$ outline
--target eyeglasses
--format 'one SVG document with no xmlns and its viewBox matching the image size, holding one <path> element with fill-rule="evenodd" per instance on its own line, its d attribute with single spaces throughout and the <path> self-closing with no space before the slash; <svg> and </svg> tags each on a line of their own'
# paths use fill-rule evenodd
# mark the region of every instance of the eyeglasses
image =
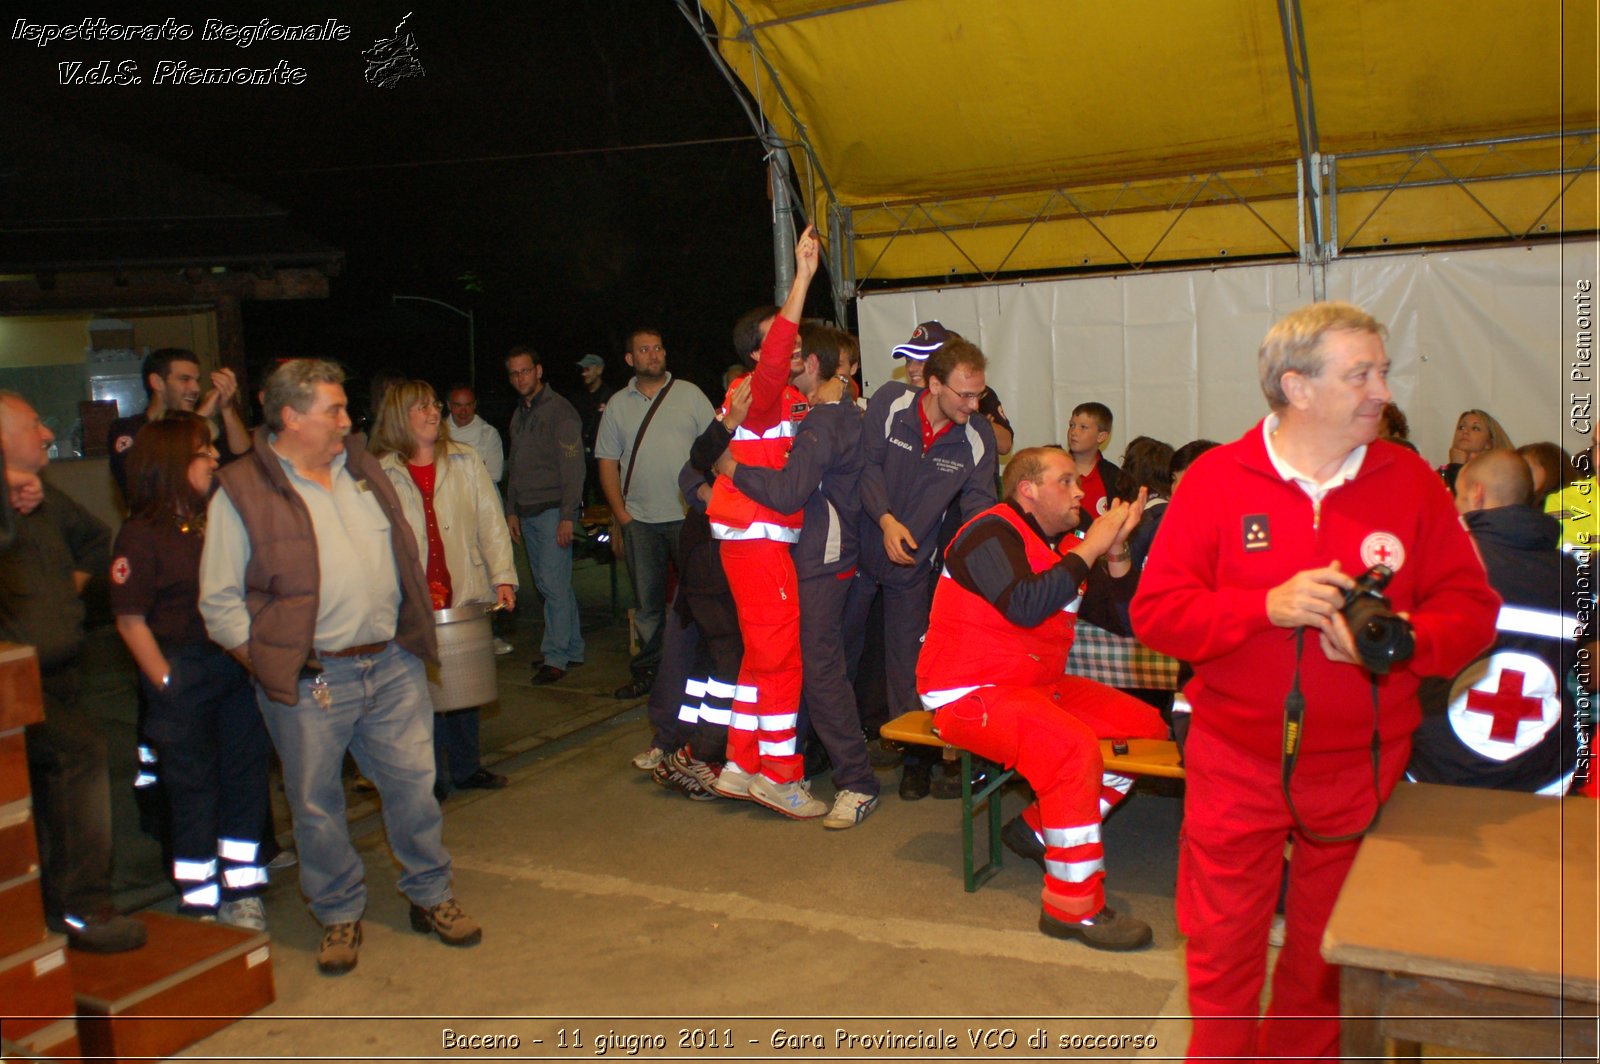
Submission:
<svg viewBox="0 0 1600 1064">
<path fill-rule="evenodd" d="M 206 447 L 195 452 L 194 458 L 213 459 L 219 459 L 220 455 L 219 451 L 212 447 Z"/>
<path fill-rule="evenodd" d="M 436 400 L 434 401 L 423 401 L 418 403 L 413 406 L 415 410 L 442 412 L 445 408 L 445 404 Z"/>
<path fill-rule="evenodd" d="M 971 402 L 980 400 L 984 392 L 953 392 L 960 399 Z"/>
</svg>

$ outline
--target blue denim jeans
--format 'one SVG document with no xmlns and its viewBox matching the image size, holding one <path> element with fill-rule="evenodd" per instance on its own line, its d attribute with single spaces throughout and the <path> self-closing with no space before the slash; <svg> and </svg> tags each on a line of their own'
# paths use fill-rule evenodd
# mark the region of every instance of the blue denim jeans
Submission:
<svg viewBox="0 0 1600 1064">
<path fill-rule="evenodd" d="M 544 632 L 541 647 L 545 664 L 562 669 L 584 661 L 585 652 L 576 597 L 572 584 L 572 550 L 570 544 L 564 548 L 556 545 L 557 527 L 561 517 L 559 508 L 552 508 L 534 516 L 520 518 L 523 540 L 535 586 L 543 599 Z"/>
<path fill-rule="evenodd" d="M 635 519 L 624 527 L 624 547 L 636 600 L 635 622 L 641 651 L 630 663 L 630 669 L 636 676 L 655 672 L 660 665 L 669 563 L 680 565 L 679 541 L 683 521 L 655 523 L 645 522 Z"/>
<path fill-rule="evenodd" d="M 349 838 L 341 770 L 347 748 L 362 772 L 379 789 L 389 846 L 404 870 L 397 887 L 414 903 L 427 908 L 451 897 L 451 863 L 442 843 L 442 813 L 432 791 L 435 774 L 432 734 L 433 714 L 422 662 L 392 642 L 376 655 L 322 659 L 332 702 L 326 711 L 314 701 L 310 680 L 299 681 L 299 702 L 290 707 L 274 702 L 258 690 L 258 703 L 282 762 L 285 791 L 292 810 L 302 890 L 314 915 L 324 925 L 360 919 L 367 903 L 363 865 Z"/>
</svg>

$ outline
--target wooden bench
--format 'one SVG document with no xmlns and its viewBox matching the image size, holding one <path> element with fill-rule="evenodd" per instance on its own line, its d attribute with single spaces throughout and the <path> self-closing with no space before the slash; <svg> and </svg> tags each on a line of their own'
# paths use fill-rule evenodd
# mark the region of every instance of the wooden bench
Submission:
<svg viewBox="0 0 1600 1064">
<path fill-rule="evenodd" d="M 934 747 L 959 753 L 962 788 L 963 887 L 970 893 L 996 874 L 1002 865 L 1001 806 L 995 798 L 998 792 L 1015 774 L 1015 769 L 1001 769 L 979 788 L 974 790 L 972 756 L 970 752 L 945 743 L 932 729 L 933 712 L 918 709 L 895 718 L 880 729 L 882 738 L 906 744 Z M 1126 753 L 1116 753 L 1114 740 L 1100 740 L 1105 771 L 1132 776 L 1153 776 L 1182 779 L 1184 772 L 1176 745 L 1169 740 L 1143 739 L 1126 740 Z M 986 801 L 987 809 L 989 848 L 988 861 L 981 869 L 975 863 L 975 825 L 977 805 Z"/>
</svg>

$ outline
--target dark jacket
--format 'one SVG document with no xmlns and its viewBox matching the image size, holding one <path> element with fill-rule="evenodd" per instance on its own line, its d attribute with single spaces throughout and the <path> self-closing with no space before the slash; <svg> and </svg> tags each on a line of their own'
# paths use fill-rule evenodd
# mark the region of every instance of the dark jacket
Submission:
<svg viewBox="0 0 1600 1064">
<path fill-rule="evenodd" d="M 30 514 L 12 513 L 16 533 L 11 544 L 0 552 L 0 639 L 34 646 L 42 673 L 70 666 L 79 656 L 85 610 L 72 576 L 76 570 L 99 576 L 108 571 L 111 538 L 109 528 L 68 496 L 46 483 L 43 502 Z"/>
<path fill-rule="evenodd" d="M 1470 512 L 1463 519 L 1485 565 L 1490 585 L 1503 597 L 1494 644 L 1453 678 L 1426 680 L 1419 693 L 1424 719 L 1414 737 L 1408 775 L 1417 781 L 1533 792 L 1561 784 L 1575 769 L 1580 741 L 1588 745 L 1572 682 L 1579 642 L 1578 617 L 1591 615 L 1586 594 L 1581 600 L 1577 562 L 1559 550 L 1560 525 L 1553 518 L 1521 505 Z"/>
<path fill-rule="evenodd" d="M 737 487 L 759 503 L 784 513 L 803 508 L 803 528 L 793 551 L 793 560 L 800 580 L 854 570 L 858 560 L 861 510 L 859 487 L 862 465 L 862 412 L 851 402 L 836 402 L 813 407 L 802 422 L 783 470 L 740 465 L 734 479 Z"/>
<path fill-rule="evenodd" d="M 916 405 L 923 392 L 890 382 L 877 390 L 869 402 L 863 425 L 863 466 L 859 492 L 862 506 L 860 568 L 886 584 L 903 588 L 928 578 L 946 509 L 957 504 L 966 520 L 996 503 L 997 449 L 991 425 L 984 417 L 973 417 L 966 426 L 953 425 L 923 454 L 921 422 Z M 913 566 L 896 565 L 887 558 L 878 522 L 884 513 L 892 513 L 918 544 Z"/>
<path fill-rule="evenodd" d="M 249 654 L 255 676 L 272 701 L 291 706 L 297 702 L 300 672 L 312 653 L 319 602 L 320 574 L 315 533 L 309 512 L 270 446 L 265 427 L 255 430 L 252 455 L 223 469 L 217 477 L 250 537 L 251 555 L 245 574 L 246 606 L 251 616 Z M 368 486 L 388 519 L 402 597 L 394 641 L 413 655 L 431 663 L 438 660 L 431 601 L 414 534 L 405 519 L 395 488 L 376 460 L 366 453 L 364 437 L 352 435 L 345 440 L 346 467 L 352 477 Z"/>
<path fill-rule="evenodd" d="M 582 427 L 576 408 L 547 385 L 525 406 L 519 402 L 510 420 L 508 437 L 505 513 L 530 516 L 559 507 L 561 519 L 577 521 L 581 518 L 585 469 Z"/>
</svg>

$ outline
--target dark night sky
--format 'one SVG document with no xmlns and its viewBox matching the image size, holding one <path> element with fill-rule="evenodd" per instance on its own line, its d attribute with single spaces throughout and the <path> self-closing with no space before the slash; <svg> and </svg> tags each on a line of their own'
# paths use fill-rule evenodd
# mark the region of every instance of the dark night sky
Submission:
<svg viewBox="0 0 1600 1064">
<path fill-rule="evenodd" d="M 764 163 L 745 116 L 692 29 L 670 0 L 584 0 L 511 4 L 272 3 L 251 5 L 46 5 L 12 8 L 0 72 L 6 95 L 44 116 L 129 145 L 262 196 L 292 211 L 296 227 L 346 251 L 346 264 L 327 303 L 246 303 L 246 341 L 253 364 L 280 354 L 326 354 L 363 371 L 387 364 L 445 382 L 464 373 L 465 324 L 446 312 L 413 304 L 398 314 L 388 307 L 391 291 L 428 296 L 476 310 L 481 387 L 504 391 L 499 355 L 513 342 L 530 341 L 546 355 L 548 377 L 562 390 L 576 380 L 570 362 L 592 349 L 616 364 L 612 384 L 626 379 L 619 355 L 630 325 L 657 322 L 666 335 L 670 363 L 709 390 L 732 355 L 727 330 L 739 312 L 772 296 L 771 236 Z M 175 20 L 196 27 L 189 41 L 154 44 L 57 42 L 43 48 L 12 39 L 16 18 L 67 23 L 98 14 L 120 22 Z M 162 58 L 204 66 L 271 66 L 283 60 L 308 72 L 300 86 L 157 86 L 150 82 Z M 199 40 L 206 18 L 303 24 L 335 17 L 352 28 L 348 42 L 259 42 L 249 47 Z M 384 89 L 366 83 L 360 51 L 389 34 L 408 10 L 425 74 Z M 135 86 L 59 86 L 56 63 L 135 60 L 146 83 Z M 723 137 L 731 142 L 616 152 L 590 150 Z M 483 291 L 469 292 L 460 277 L 470 271 Z"/>
</svg>

